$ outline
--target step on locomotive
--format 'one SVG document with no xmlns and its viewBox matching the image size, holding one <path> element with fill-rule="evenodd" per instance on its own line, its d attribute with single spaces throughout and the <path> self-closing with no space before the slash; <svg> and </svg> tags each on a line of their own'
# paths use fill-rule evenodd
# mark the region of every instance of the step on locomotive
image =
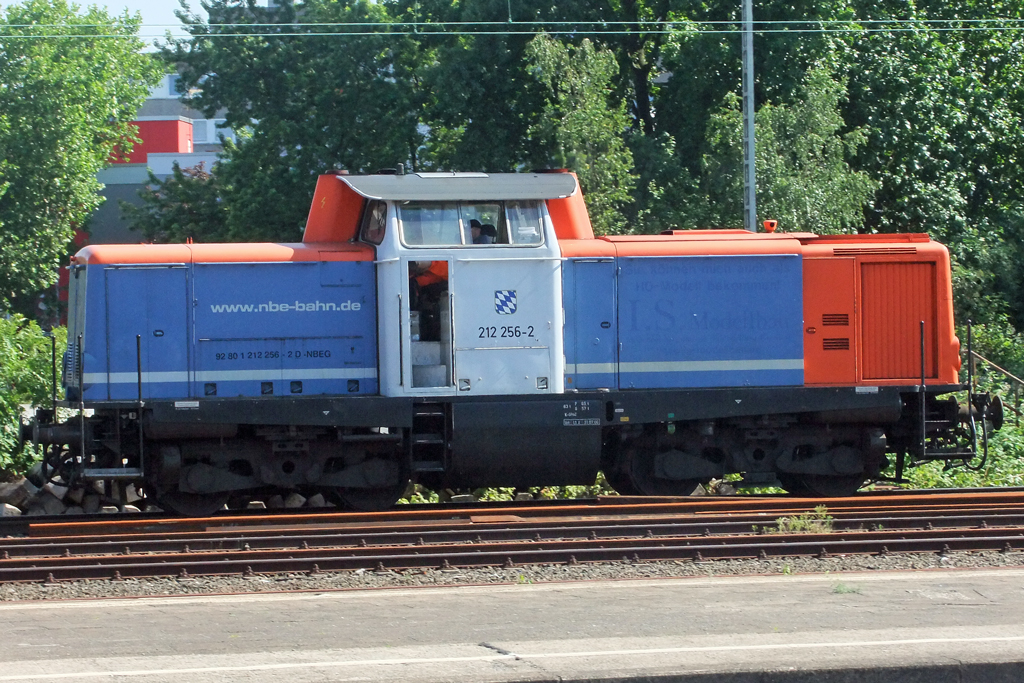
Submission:
<svg viewBox="0 0 1024 683">
<path fill-rule="evenodd" d="M 70 269 L 69 346 L 63 360 L 64 407 L 78 411 L 62 422 L 43 409 L 24 433 L 45 448 L 45 463 L 65 481 L 105 481 L 111 489 L 134 482 L 163 508 L 194 516 L 213 512 L 232 499 L 298 489 L 364 511 L 390 507 L 414 480 L 434 489 L 592 484 L 600 469 L 620 494 L 685 496 L 707 481 L 741 472 L 744 485 L 777 485 L 797 494 L 850 495 L 895 462 L 897 480 L 906 466 L 932 460 L 969 462 L 979 440 L 1003 420 L 998 398 L 974 393 L 960 406 L 960 344 L 954 332 L 949 252 L 926 235 L 849 235 L 703 230 L 595 237 L 575 174 L 389 173 L 358 176 L 335 171 L 319 178 L 301 244 L 90 245 L 76 254 Z"/>
</svg>

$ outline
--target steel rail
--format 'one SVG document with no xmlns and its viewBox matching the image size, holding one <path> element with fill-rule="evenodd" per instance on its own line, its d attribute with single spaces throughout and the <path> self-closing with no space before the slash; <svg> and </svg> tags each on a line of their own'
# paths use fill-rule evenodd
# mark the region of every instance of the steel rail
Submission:
<svg viewBox="0 0 1024 683">
<path fill-rule="evenodd" d="M 759 516 L 681 521 L 677 518 L 665 516 L 656 518 L 627 518 L 603 520 L 522 519 L 518 522 L 476 522 L 471 525 L 381 528 L 348 528 L 344 525 L 275 528 L 271 527 L 217 529 L 202 533 L 149 534 L 0 539 L 0 557 L 7 559 L 69 556 L 228 551 L 264 549 L 326 547 L 360 547 L 537 541 L 554 541 L 578 538 L 700 537 L 764 533 L 776 528 L 778 520 Z M 1024 510 L 1009 509 L 976 514 L 918 515 L 905 516 L 852 514 L 833 517 L 830 522 L 835 533 L 850 532 L 930 529 L 937 525 L 943 529 L 1000 528 L 1024 527 Z"/>
<path fill-rule="evenodd" d="M 456 533 L 460 530 L 499 529 L 513 531 L 526 525 L 580 527 L 674 524 L 697 526 L 703 529 L 772 525 L 778 520 L 777 513 L 731 514 L 702 516 L 669 514 L 530 516 L 525 513 L 521 515 L 472 515 L 428 522 L 408 523 L 376 523 L 352 522 L 340 515 L 329 522 L 303 523 L 292 518 L 269 518 L 244 525 L 210 525 L 192 530 L 174 530 L 145 524 L 133 530 L 117 523 L 113 529 L 104 524 L 74 525 L 70 527 L 64 524 L 34 526 L 26 537 L 0 538 L 0 550 L 14 546 L 39 545 L 47 541 L 55 544 L 78 543 L 83 541 L 122 543 L 158 539 L 172 543 L 236 537 L 301 535 L 309 538 L 347 533 L 363 537 L 382 534 L 419 534 L 443 531 Z M 938 520 L 959 520 L 956 526 L 990 523 L 997 519 L 1011 519 L 1024 514 L 1024 506 L 959 507 L 894 510 L 887 509 L 864 511 L 827 511 L 828 516 L 840 524 L 881 524 L 886 527 L 923 525 Z"/>
<path fill-rule="evenodd" d="M 780 498 L 591 501 L 563 504 L 478 506 L 421 509 L 409 508 L 373 514 L 334 512 L 274 515 L 222 515 L 205 519 L 123 517 L 67 521 L 29 520 L 23 537 L 0 539 L 0 582 L 74 579 L 369 569 L 377 570 L 612 561 L 692 560 L 831 554 L 1024 549 L 1024 491 L 999 491 L 966 493 L 878 495 L 826 500 L 830 533 L 774 534 L 787 514 L 801 517 L 805 524 L 815 524 L 813 511 L 823 500 Z"/>
<path fill-rule="evenodd" d="M 574 564 L 586 562 L 700 561 L 704 560 L 859 554 L 886 554 L 892 552 L 935 552 L 995 550 L 1007 551 L 1024 547 L 1024 529 L 935 530 L 763 536 L 743 536 L 692 538 L 597 539 L 433 546 L 388 546 L 377 548 L 337 548 L 120 556 L 55 557 L 44 563 L 30 559 L 0 561 L 0 582 L 130 578 L 169 576 L 285 573 L 367 569 L 381 571 L 438 568 L 500 566 L 509 567 L 531 564 Z"/>
<path fill-rule="evenodd" d="M 0 530 L 33 536 L 80 535 L 94 534 L 98 528 L 113 532 L 118 530 L 159 531 L 166 533 L 243 525 L 292 524 L 305 526 L 343 522 L 372 524 L 425 523 L 478 516 L 509 516 L 554 517 L 570 515 L 591 515 L 690 514 L 695 516 L 731 513 L 786 515 L 801 514 L 823 504 L 831 514 L 860 510 L 891 511 L 914 509 L 937 514 L 955 503 L 963 508 L 1005 505 L 1024 505 L 1024 491 L 995 490 L 991 492 L 945 493 L 881 494 L 829 499 L 781 497 L 699 497 L 645 500 L 634 498 L 605 497 L 586 501 L 566 501 L 563 505 L 512 504 L 439 507 L 404 506 L 383 512 L 365 513 L 336 511 L 265 514 L 228 514 L 205 518 L 181 518 L 175 517 L 141 518 L 137 515 L 107 516 L 66 520 L 59 517 L 12 518 L 0 521 Z"/>
</svg>

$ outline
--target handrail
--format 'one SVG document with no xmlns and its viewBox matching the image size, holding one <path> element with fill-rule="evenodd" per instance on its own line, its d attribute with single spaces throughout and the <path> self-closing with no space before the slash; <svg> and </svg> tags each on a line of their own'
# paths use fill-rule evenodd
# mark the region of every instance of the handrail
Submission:
<svg viewBox="0 0 1024 683">
<path fill-rule="evenodd" d="M 1014 375 L 1010 372 L 972 350 L 970 355 L 986 363 L 1010 380 L 1011 387 L 1013 385 L 1014 404 L 1012 407 L 1004 402 L 1003 407 L 1016 415 L 1017 421 L 1019 427 L 1020 419 L 1024 414 L 1020 408 L 1019 401 L 1019 389 L 1024 386 L 1024 380 Z"/>
<path fill-rule="evenodd" d="M 1024 379 L 1017 377 L 1005 369 L 999 366 L 992 361 L 982 356 L 976 352 L 972 351 L 971 355 L 988 364 L 1011 380 L 1019 385 L 1024 386 Z"/>
</svg>

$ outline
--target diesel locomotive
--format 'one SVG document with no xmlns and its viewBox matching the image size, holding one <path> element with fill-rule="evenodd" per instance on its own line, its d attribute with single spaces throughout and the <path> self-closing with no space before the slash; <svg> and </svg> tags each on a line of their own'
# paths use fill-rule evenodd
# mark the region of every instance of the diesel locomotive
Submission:
<svg viewBox="0 0 1024 683">
<path fill-rule="evenodd" d="M 621 494 L 685 495 L 711 479 L 741 472 L 744 485 L 780 485 L 790 492 L 826 496 L 851 494 L 894 462 L 897 480 L 906 466 L 932 460 L 966 463 L 1002 417 L 998 398 L 973 394 L 960 406 L 960 345 L 954 331 L 949 252 L 926 235 L 844 235 L 706 230 L 595 237 L 576 177 L 570 173 L 385 173 L 362 176 L 336 172 L 320 176 L 301 244 L 153 244 L 88 246 L 76 254 L 70 267 L 69 346 L 63 360 L 63 406 L 76 412 L 61 422 L 52 410 L 40 410 L 25 435 L 45 448 L 45 463 L 65 481 L 104 481 L 111 489 L 133 482 L 166 509 L 197 516 L 221 508 L 230 498 L 285 490 L 318 493 L 354 509 L 388 508 L 414 479 L 432 488 L 521 487 L 593 483 L 600 469 Z"/>
</svg>

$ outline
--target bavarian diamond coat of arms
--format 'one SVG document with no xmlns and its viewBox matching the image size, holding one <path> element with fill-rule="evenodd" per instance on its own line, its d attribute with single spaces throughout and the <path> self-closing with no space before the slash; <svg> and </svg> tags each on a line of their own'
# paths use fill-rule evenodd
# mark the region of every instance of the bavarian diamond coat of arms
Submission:
<svg viewBox="0 0 1024 683">
<path fill-rule="evenodd" d="M 506 315 L 510 315 L 515 313 L 517 309 L 517 301 L 516 290 L 497 290 L 495 293 L 495 309 L 498 314 Z"/>
</svg>

